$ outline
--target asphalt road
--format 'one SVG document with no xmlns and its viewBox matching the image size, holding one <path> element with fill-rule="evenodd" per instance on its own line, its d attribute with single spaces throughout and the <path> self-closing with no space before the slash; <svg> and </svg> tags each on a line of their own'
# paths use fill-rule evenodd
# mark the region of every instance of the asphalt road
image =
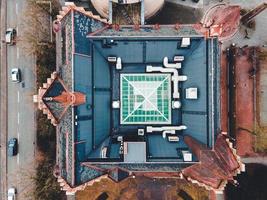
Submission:
<svg viewBox="0 0 267 200">
<path fill-rule="evenodd" d="M 35 141 L 36 133 L 35 112 L 35 108 L 32 99 L 33 94 L 36 93 L 36 77 L 35 79 L 36 60 L 33 55 L 28 55 L 23 48 L 24 44 L 22 45 L 24 35 L 23 34 L 23 18 L 26 7 L 26 0 L 7 0 L 7 28 L 16 28 L 17 32 L 17 43 L 13 46 L 7 46 L 7 71 L 8 75 L 7 79 L 8 89 L 8 94 L 7 98 L 8 104 L 8 110 L 7 114 L 8 124 L 8 131 L 7 140 L 14 137 L 18 139 L 18 154 L 19 155 L 7 158 L 7 188 L 11 187 L 11 186 L 16 188 L 18 194 L 17 199 L 25 199 L 24 194 L 29 191 L 30 179 L 29 173 L 34 169 Z M 13 83 L 10 78 L 11 74 L 11 69 L 15 67 L 20 68 L 22 76 L 22 83 Z"/>
</svg>

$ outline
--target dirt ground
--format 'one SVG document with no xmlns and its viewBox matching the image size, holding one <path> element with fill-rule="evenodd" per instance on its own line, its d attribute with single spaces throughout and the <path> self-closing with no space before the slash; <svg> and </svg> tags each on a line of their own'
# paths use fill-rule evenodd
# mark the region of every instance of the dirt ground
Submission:
<svg viewBox="0 0 267 200">
<path fill-rule="evenodd" d="M 203 189 L 182 180 L 178 179 L 152 179 L 144 177 L 136 177 L 135 179 L 131 178 L 126 179 L 119 183 L 115 183 L 109 179 L 105 179 L 100 182 L 88 187 L 83 191 L 78 192 L 76 196 L 77 200 L 95 200 L 104 192 L 106 192 L 108 196 L 107 200 L 170 200 L 182 200 L 182 198 L 178 196 L 179 191 L 183 190 L 195 200 L 208 200 L 208 192 Z"/>
</svg>

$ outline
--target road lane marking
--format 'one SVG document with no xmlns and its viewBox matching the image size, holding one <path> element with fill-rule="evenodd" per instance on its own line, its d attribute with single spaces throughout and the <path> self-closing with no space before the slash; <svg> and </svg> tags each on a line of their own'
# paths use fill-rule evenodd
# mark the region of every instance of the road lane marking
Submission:
<svg viewBox="0 0 267 200">
<path fill-rule="evenodd" d="M 18 3 L 16 3 L 16 15 L 18 15 Z"/>
<path fill-rule="evenodd" d="M 18 90 L 18 97 L 17 98 L 19 104 L 20 101 L 20 94 Z"/>
<path fill-rule="evenodd" d="M 19 166 L 19 152 L 17 155 L 17 163 Z"/>
<path fill-rule="evenodd" d="M 17 46 L 17 59 L 19 59 L 19 48 Z"/>
<path fill-rule="evenodd" d="M 19 125 L 20 119 L 20 114 L 18 112 L 18 114 L 17 118 L 18 116 L 17 121 Z"/>
<path fill-rule="evenodd" d="M 19 141 L 20 135 L 18 131 L 17 135 L 18 143 Z"/>
</svg>

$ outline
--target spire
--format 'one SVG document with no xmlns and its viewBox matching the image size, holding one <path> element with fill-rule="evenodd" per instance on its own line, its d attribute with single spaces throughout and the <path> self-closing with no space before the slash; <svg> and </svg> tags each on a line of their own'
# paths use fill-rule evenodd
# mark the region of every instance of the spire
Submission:
<svg viewBox="0 0 267 200">
<path fill-rule="evenodd" d="M 47 83 L 43 83 L 43 87 L 40 87 L 37 95 L 34 95 L 34 102 L 38 103 L 38 108 L 43 111 L 44 114 L 47 114 L 48 118 L 54 126 L 56 126 L 67 111 L 70 106 L 78 106 L 85 103 L 86 101 L 86 95 L 80 92 L 73 92 L 69 91 L 62 80 L 58 75 L 56 71 L 51 74 L 51 77 L 47 79 Z"/>
<path fill-rule="evenodd" d="M 66 92 L 64 91 L 59 95 L 57 96 L 52 98 L 52 100 L 53 100 L 60 103 L 64 104 L 66 106 L 70 105 L 71 106 L 77 106 L 85 103 L 86 101 L 86 96 L 83 94 L 79 92 L 73 92 L 75 93 L 70 92 Z"/>
</svg>

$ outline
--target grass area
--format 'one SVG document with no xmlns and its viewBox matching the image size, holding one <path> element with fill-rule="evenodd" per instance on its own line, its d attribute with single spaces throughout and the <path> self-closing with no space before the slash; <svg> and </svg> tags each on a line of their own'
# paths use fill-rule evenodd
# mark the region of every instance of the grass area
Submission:
<svg viewBox="0 0 267 200">
<path fill-rule="evenodd" d="M 183 180 L 177 179 L 152 179 L 144 177 L 136 177 L 135 179 L 129 178 L 119 183 L 115 183 L 109 179 L 103 179 L 100 183 L 96 183 L 92 186 L 88 186 L 84 191 L 79 191 L 76 196 L 76 200 L 93 200 L 100 199 L 99 197 L 104 194 L 108 196 L 107 200 L 131 200 L 152 199 L 180 200 L 184 199 L 177 194 L 181 191 L 186 192 L 192 199 L 203 200 L 208 200 L 208 192 L 203 189 L 189 183 Z"/>
<path fill-rule="evenodd" d="M 255 152 L 258 153 L 267 153 L 267 127 L 263 127 L 257 126 L 254 131 L 246 128 L 240 127 L 238 128 L 245 131 L 246 131 L 251 134 L 255 136 L 254 146 L 253 147 Z"/>
</svg>

